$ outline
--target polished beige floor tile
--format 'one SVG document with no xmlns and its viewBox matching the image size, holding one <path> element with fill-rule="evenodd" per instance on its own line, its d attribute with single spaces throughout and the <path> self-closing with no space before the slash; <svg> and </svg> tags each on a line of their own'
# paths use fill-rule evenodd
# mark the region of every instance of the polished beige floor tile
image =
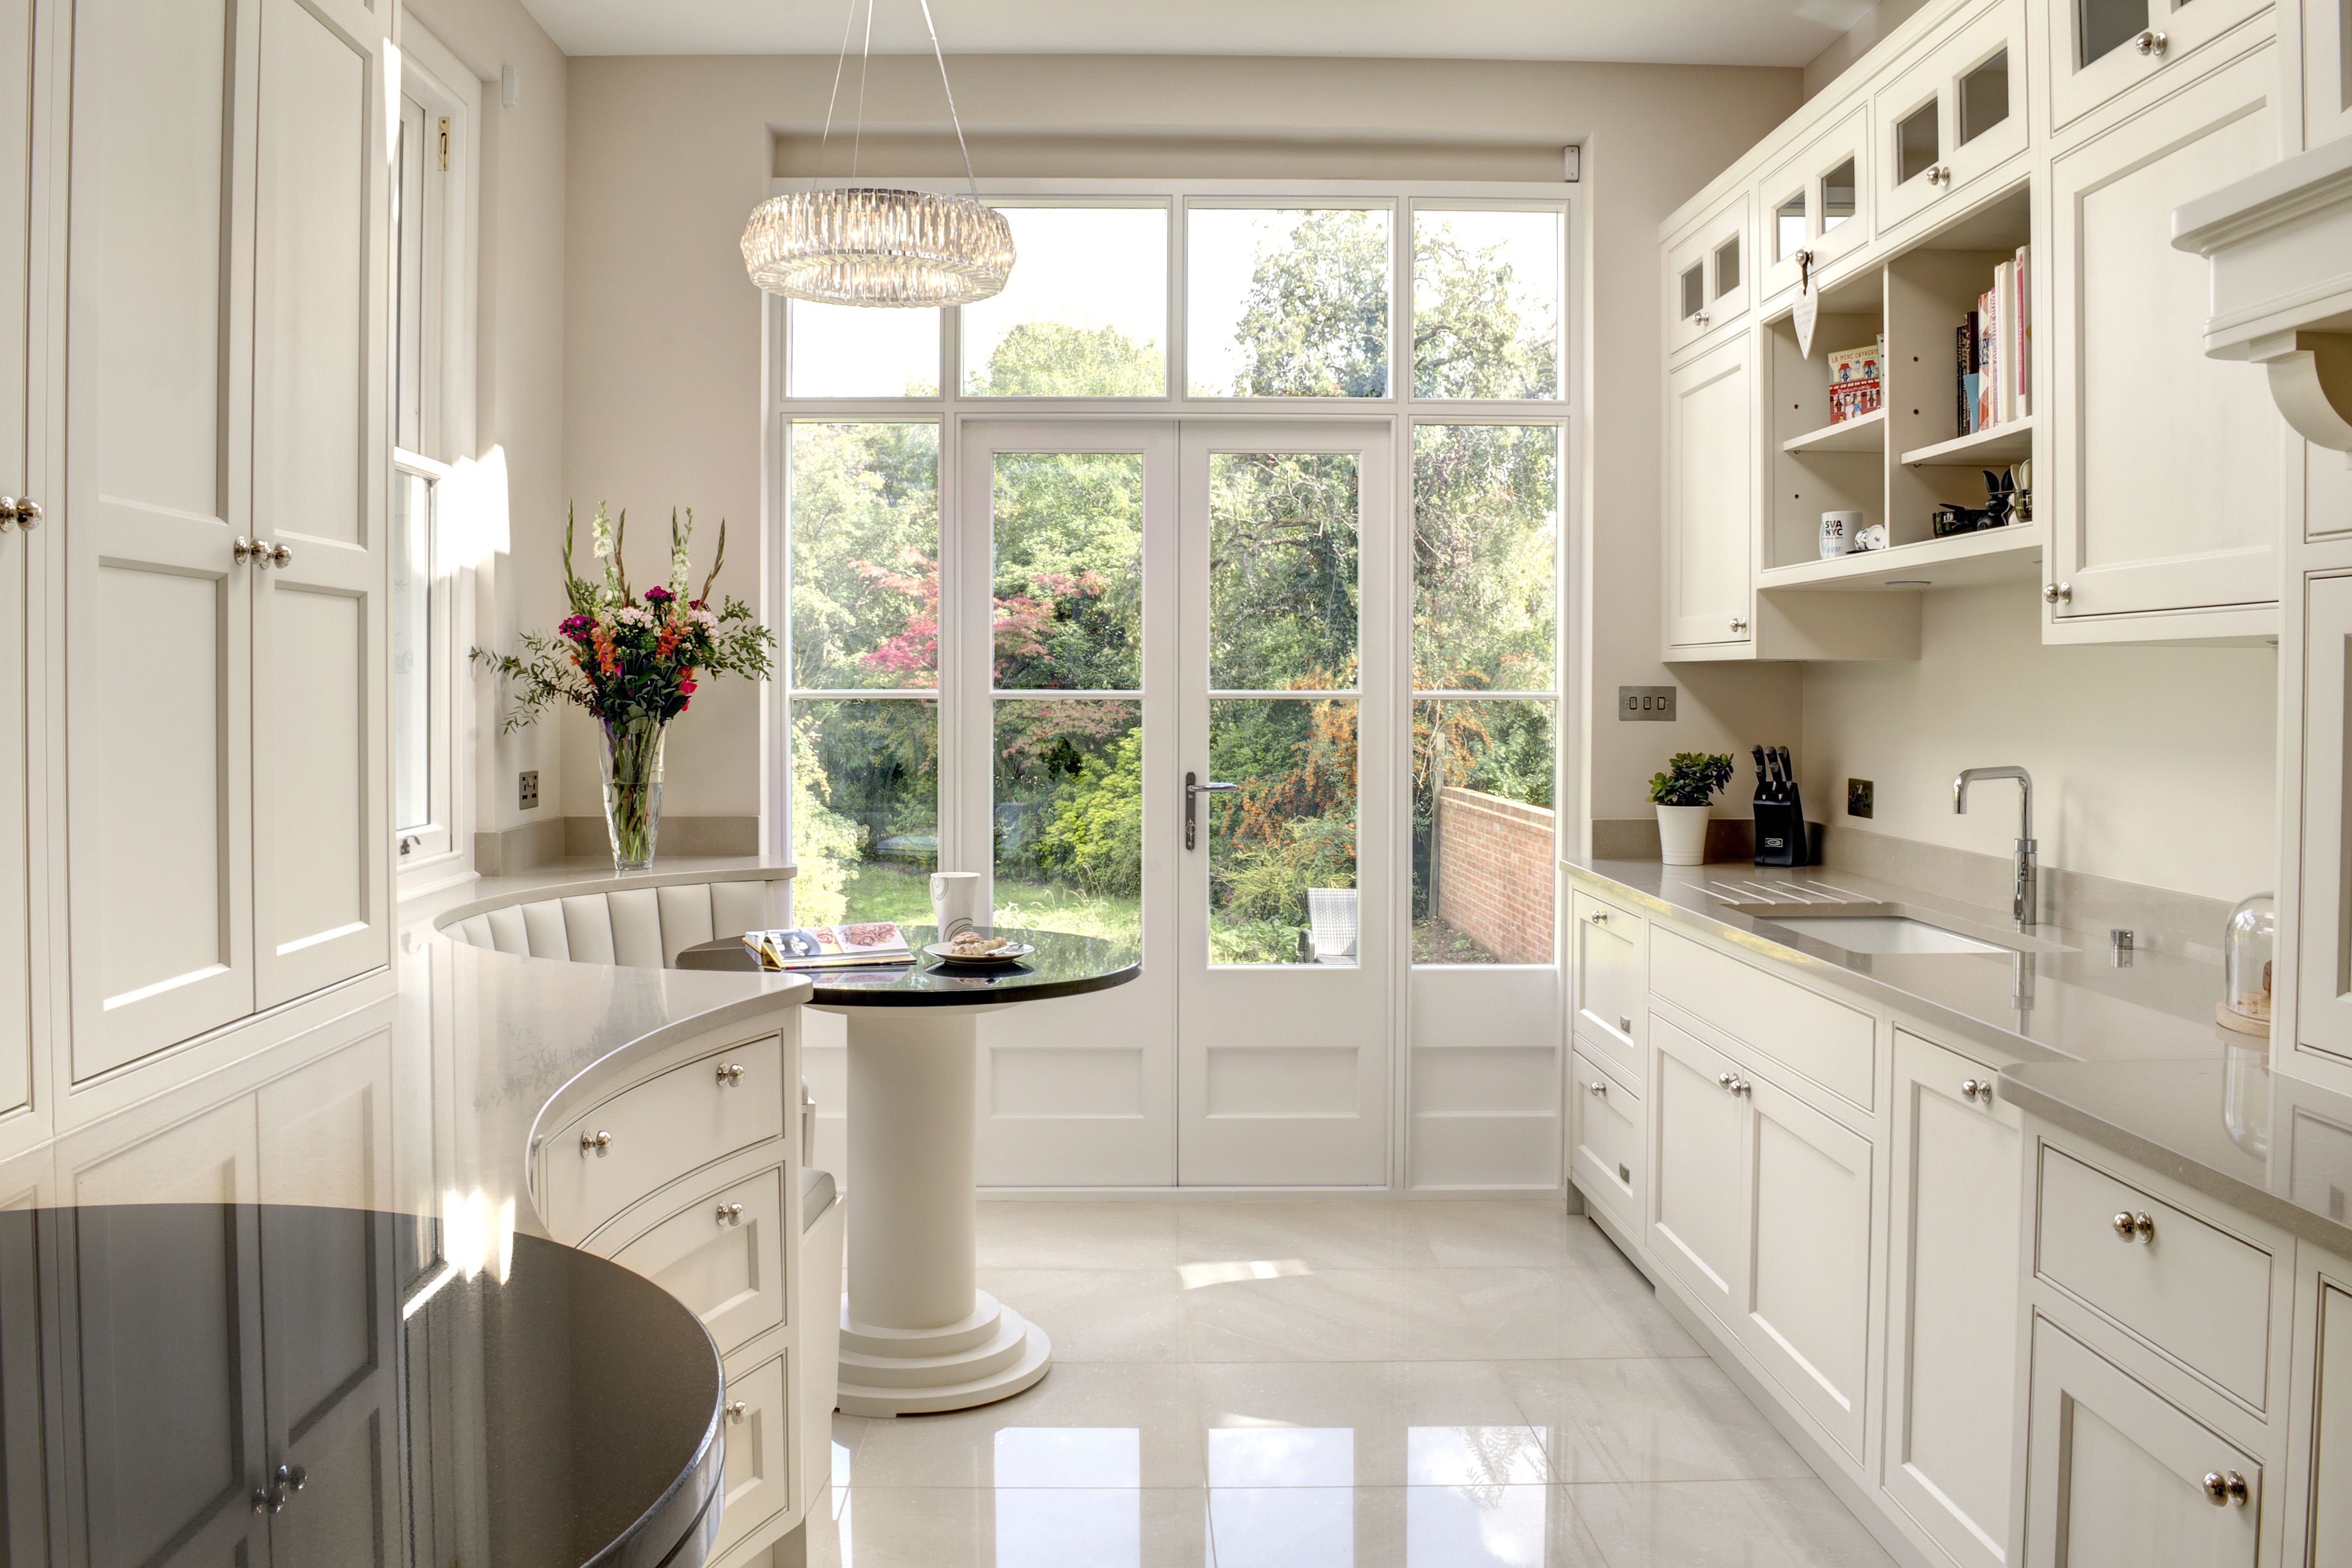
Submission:
<svg viewBox="0 0 2352 1568">
<path fill-rule="evenodd" d="M 1811 1471 L 1741 1391 L 1706 1357 L 1640 1360 L 1570 1360 L 1503 1363 L 1497 1371 L 1530 1422 L 1541 1432 L 1559 1479 L 1643 1482 L 1806 1477 Z"/>
<path fill-rule="evenodd" d="M 1265 1279 L 1248 1279 L 1210 1284 L 1187 1291 L 1183 1308 L 1190 1355 L 1197 1362 L 1262 1361 L 1488 1360 L 1487 1347 L 1450 1288 L 1434 1270 L 1332 1270 Z"/>
<path fill-rule="evenodd" d="M 1089 1489 L 1076 1490 L 857 1487 L 835 1516 L 818 1517 L 808 1526 L 808 1568 L 1203 1568 L 1209 1562 L 1205 1494 L 1198 1490 Z"/>
<path fill-rule="evenodd" d="M 1576 1514 L 1570 1489 L 1538 1485 L 1469 1487 L 1211 1489 L 1209 1507 L 1217 1568 L 1608 1568 Z"/>
<path fill-rule="evenodd" d="M 1566 1265 L 1615 1255 L 1610 1242 L 1582 1215 L 1567 1215 L 1562 1205 L 1551 1200 L 1423 1202 L 1410 1205 L 1436 1262 L 1446 1267 L 1521 1267 Z"/>
<path fill-rule="evenodd" d="M 1541 1440 L 1496 1367 L 1479 1362 L 1320 1363 L 1201 1364 L 1196 1370 L 1201 1409 L 1206 1426 L 1208 1480 L 1213 1487 L 1542 1483 L 1552 1479 Z"/>
<path fill-rule="evenodd" d="M 1582 1266 L 1532 1268 L 1450 1269 L 1442 1271 L 1494 1358 L 1500 1360 L 1585 1357 L 1702 1356 L 1705 1353 L 1655 1298 L 1645 1281 L 1621 1262 Z M 1632 1277 L 1630 1285 L 1615 1274 L 1620 1268 Z"/>
<path fill-rule="evenodd" d="M 1435 1262 L 1410 1205 L 1386 1202 L 1206 1202 L 1181 1206 L 1178 1218 L 1181 1264 L 1296 1260 L 1316 1269 L 1424 1267 Z"/>
<path fill-rule="evenodd" d="M 1174 1266 L 1177 1261 L 1178 1214 L 1182 1205 L 1157 1203 L 1027 1201 L 984 1201 L 978 1204 L 977 1261 L 982 1269 L 1125 1269 Z"/>
<path fill-rule="evenodd" d="M 1145 1269 L 982 1269 L 978 1286 L 1013 1306 L 1048 1334 L 1055 1364 L 1083 1362 L 1176 1361 L 1186 1358 L 1182 1320 L 1182 1284 L 1174 1268 Z"/>
<path fill-rule="evenodd" d="M 1818 1479 L 1606 1485 L 1572 1488 L 1576 1507 L 1612 1568 L 1888 1568 L 1893 1561 Z"/>
<path fill-rule="evenodd" d="M 1199 1486 L 1204 1483 L 1201 1421 L 1192 1367 L 1182 1364 L 1056 1364 L 1037 1385 L 1011 1398 L 970 1410 L 869 1420 L 853 1458 L 852 1490 L 866 1485 L 898 1488 L 1150 1488 Z"/>
</svg>

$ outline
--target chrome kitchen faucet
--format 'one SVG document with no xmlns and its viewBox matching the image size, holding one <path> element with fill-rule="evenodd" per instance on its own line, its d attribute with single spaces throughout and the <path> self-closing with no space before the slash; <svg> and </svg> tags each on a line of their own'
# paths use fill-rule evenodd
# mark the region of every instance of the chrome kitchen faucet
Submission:
<svg viewBox="0 0 2352 1568">
<path fill-rule="evenodd" d="M 1989 779 L 2013 779 L 2021 789 L 2021 819 L 2014 855 L 2012 900 L 2012 914 L 2017 928 L 2022 931 L 2036 922 L 2038 886 L 2036 843 L 2032 832 L 2031 777 L 2024 768 L 2015 765 L 1966 768 L 1954 778 L 1953 792 L 1955 814 L 1965 814 L 1970 783 Z"/>
</svg>

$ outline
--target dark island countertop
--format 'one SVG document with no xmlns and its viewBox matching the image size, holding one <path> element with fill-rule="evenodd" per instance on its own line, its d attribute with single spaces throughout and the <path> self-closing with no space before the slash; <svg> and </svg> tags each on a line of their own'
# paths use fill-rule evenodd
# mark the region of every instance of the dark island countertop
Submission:
<svg viewBox="0 0 2352 1568">
<path fill-rule="evenodd" d="M 1086 994 L 1128 983 L 1140 976 L 1140 953 L 1131 946 L 1100 938 L 1012 927 L 998 928 L 993 934 L 1032 946 L 1035 951 L 1018 961 L 982 965 L 949 963 L 928 956 L 921 950 L 937 940 L 936 927 L 902 926 L 916 956 L 907 964 L 802 971 L 812 988 L 807 1005 L 825 1009 L 992 1006 Z M 740 938 L 726 938 L 692 946 L 679 952 L 678 966 L 687 970 L 767 973 Z"/>
</svg>

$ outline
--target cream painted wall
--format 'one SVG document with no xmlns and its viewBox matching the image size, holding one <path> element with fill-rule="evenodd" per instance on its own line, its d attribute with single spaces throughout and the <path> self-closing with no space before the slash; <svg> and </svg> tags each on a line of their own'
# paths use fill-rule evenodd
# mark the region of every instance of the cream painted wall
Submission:
<svg viewBox="0 0 2352 1568">
<path fill-rule="evenodd" d="M 1916 662 L 1811 666 L 1804 674 L 1803 789 L 1834 833 L 1880 832 L 2002 856 L 2015 835 L 2015 790 L 1997 786 L 1964 817 L 1951 810 L 1952 777 L 1965 767 L 2021 763 L 2033 775 L 2040 857 L 2046 864 L 2232 902 L 2274 883 L 2276 649 L 2042 645 L 2032 585 L 2013 583 L 1923 595 L 1922 657 Z M 1874 816 L 1867 821 L 1843 814 L 1847 778 L 1874 780 Z"/>
<path fill-rule="evenodd" d="M 553 559 L 563 500 L 564 174 L 568 62 L 519 0 L 409 0 L 404 11 L 457 55 L 481 83 L 479 235 L 476 458 L 488 460 L 493 485 L 503 472 L 509 538 L 503 550 L 493 538 L 478 604 L 477 643 L 511 648 L 517 627 L 549 626 L 563 611 Z M 544 727 L 501 739 L 488 685 L 478 706 L 476 831 L 489 833 L 562 815 L 557 734 Z M 541 806 L 530 813 L 517 809 L 517 772 L 531 767 L 542 770 Z M 507 110 L 501 100 L 501 69 L 509 64 L 520 71 L 520 105 Z M 542 525 L 555 517 L 556 537 Z"/>
<path fill-rule="evenodd" d="M 1647 816 L 1643 786 L 1670 750 L 1795 740 L 1801 681 L 1790 668 L 1663 667 L 1657 663 L 1662 344 L 1656 226 L 1677 204 L 1798 106 L 1797 70 L 1453 61 L 1056 57 L 971 57 L 950 63 L 964 122 L 980 135 L 982 172 L 1009 176 L 1067 172 L 1074 145 L 1097 168 L 1167 173 L 1375 173 L 1553 177 L 1560 146 L 1582 142 L 1589 228 L 1580 276 L 1591 297 L 1580 464 L 1589 551 L 1574 585 L 1597 716 L 1583 768 L 1593 815 Z M 735 243 L 778 158 L 791 166 L 822 122 L 834 62 L 804 57 L 577 58 L 570 66 L 562 491 L 588 507 L 603 497 L 650 521 L 677 503 L 735 523 L 728 583 L 748 598 L 757 586 L 752 532 L 761 507 L 760 297 L 744 277 Z M 673 815 L 748 815 L 758 810 L 759 727 L 752 693 L 725 681 L 709 686 L 670 740 L 664 810 Z M 929 173 L 945 117 L 929 62 L 877 59 L 867 103 L 869 171 Z M 1683 685 L 1684 716 L 1675 726 L 1622 726 L 1608 717 L 1619 684 Z M 597 812 L 592 734 L 577 721 L 566 727 L 563 810 Z M 559 507 L 515 516 L 519 554 L 562 527 Z M 658 549 L 649 528 L 634 559 L 653 570 Z"/>
</svg>

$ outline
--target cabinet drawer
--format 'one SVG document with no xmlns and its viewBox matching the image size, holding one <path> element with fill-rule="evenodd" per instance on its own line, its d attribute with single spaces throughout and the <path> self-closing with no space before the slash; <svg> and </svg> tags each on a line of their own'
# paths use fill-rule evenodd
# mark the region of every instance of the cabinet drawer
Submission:
<svg viewBox="0 0 2352 1568">
<path fill-rule="evenodd" d="M 772 1169 L 698 1199 L 612 1253 L 614 1260 L 652 1280 L 697 1313 L 723 1354 L 786 1320 L 784 1207 L 780 1170 Z"/>
<path fill-rule="evenodd" d="M 707 1055 L 625 1090 L 594 1106 L 551 1135 L 542 1152 L 544 1213 L 559 1239 L 575 1242 L 626 1207 L 671 1181 L 723 1155 L 783 1135 L 785 1097 L 781 1038 L 771 1036 Z M 737 1066 L 743 1071 L 731 1076 L 719 1070 Z"/>
<path fill-rule="evenodd" d="M 2035 1273 L 2072 1292 L 2104 1314 L 2259 1411 L 2265 1404 L 2273 1259 L 2266 1252 L 2045 1145 L 2041 1153 Z M 2145 1217 L 2147 1225 L 2126 1236 L 2116 1222 L 2120 1216 Z"/>
<path fill-rule="evenodd" d="M 723 1436 L 725 1444 L 722 1516 L 719 1536 L 709 1553 L 713 1561 L 790 1504 L 789 1489 L 787 1382 L 785 1359 L 781 1354 L 743 1373 L 728 1376 Z"/>
<path fill-rule="evenodd" d="M 1570 944 L 1578 981 L 1575 1034 L 1594 1053 L 1638 1082 L 1642 1076 L 1644 1001 L 1645 921 L 1580 891 L 1571 894 Z"/>
<path fill-rule="evenodd" d="M 1577 1107 L 1571 1171 L 1580 1188 L 1597 1207 L 1619 1223 L 1630 1238 L 1638 1234 L 1642 1209 L 1643 1117 L 1638 1095 L 1612 1072 L 1578 1051 L 1571 1058 Z"/>
<path fill-rule="evenodd" d="M 1803 1074 L 1858 1107 L 1874 1106 L 1874 1024 L 1870 1015 L 1841 1004 L 1661 927 L 1651 933 L 1651 986 L 1655 994 Z"/>
</svg>

